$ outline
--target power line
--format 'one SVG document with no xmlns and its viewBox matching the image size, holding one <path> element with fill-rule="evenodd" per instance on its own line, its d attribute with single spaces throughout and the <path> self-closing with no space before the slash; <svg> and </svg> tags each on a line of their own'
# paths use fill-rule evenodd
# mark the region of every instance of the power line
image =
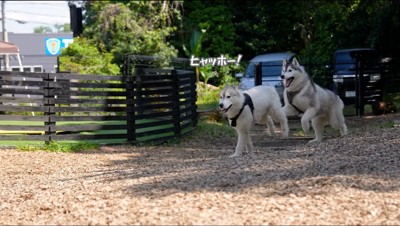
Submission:
<svg viewBox="0 0 400 226">
<path fill-rule="evenodd" d="M 30 1 L 19 2 L 15 1 L 14 3 L 13 1 L 13 5 L 24 5 L 28 4 L 33 5 L 39 5 L 53 7 L 61 8 L 65 8 L 66 7 L 58 4 L 48 4 L 48 2 L 47 1 L 37 2 L 28 2 Z"/>
<path fill-rule="evenodd" d="M 16 11 L 7 11 L 10 12 L 19 13 L 28 14 L 41 16 L 45 16 L 49 17 L 49 16 L 53 17 L 57 17 L 68 18 L 67 16 L 63 16 L 51 14 L 46 14 L 34 13 L 30 12 Z"/>
<path fill-rule="evenodd" d="M 43 22 L 29 20 L 31 21 L 28 21 L 22 20 L 10 18 L 6 18 L 6 20 L 11 20 L 16 22 L 20 24 L 28 24 L 26 23 L 38 24 L 49 25 L 53 26 L 57 24 L 66 24 L 64 23 L 52 23 L 54 24 Z M 2 21 L 1 17 L 0 20 L 1 21 Z"/>
</svg>

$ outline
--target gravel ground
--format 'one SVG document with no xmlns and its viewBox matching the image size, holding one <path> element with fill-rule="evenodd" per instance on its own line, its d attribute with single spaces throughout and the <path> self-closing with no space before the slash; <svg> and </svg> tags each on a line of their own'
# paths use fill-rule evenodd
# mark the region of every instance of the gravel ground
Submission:
<svg viewBox="0 0 400 226">
<path fill-rule="evenodd" d="M 65 225 L 108 224 L 150 224 L 154 225 L 181 224 L 211 225 L 254 224 L 369 224 L 400 224 L 400 146 L 399 127 L 387 128 L 392 122 L 400 119 L 400 115 L 393 114 L 377 117 L 347 118 L 350 135 L 340 138 L 328 131 L 326 141 L 319 144 L 307 145 L 307 138 L 275 139 L 268 137 L 262 127 L 257 126 L 253 132 L 253 139 L 256 152 L 235 159 L 227 158 L 234 150 L 236 137 L 187 138 L 180 144 L 151 147 L 137 147 L 125 146 L 103 147 L 99 150 L 74 153 L 24 152 L 13 150 L 0 150 L 0 224 L 26 224 L 30 225 L 59 224 Z M 292 121 L 290 127 L 295 128 Z"/>
</svg>

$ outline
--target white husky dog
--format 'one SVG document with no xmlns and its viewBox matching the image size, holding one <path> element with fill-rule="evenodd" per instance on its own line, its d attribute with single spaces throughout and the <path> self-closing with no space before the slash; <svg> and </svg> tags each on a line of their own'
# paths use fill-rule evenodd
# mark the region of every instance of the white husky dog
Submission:
<svg viewBox="0 0 400 226">
<path fill-rule="evenodd" d="M 283 109 L 287 116 L 303 114 L 301 118 L 301 124 L 304 132 L 308 133 L 310 129 L 310 120 L 315 133 L 315 138 L 309 142 L 322 142 L 324 127 L 328 122 L 334 129 L 339 129 L 342 136 L 347 133 L 347 128 L 343 114 L 343 109 L 344 105 L 341 99 L 331 91 L 323 88 L 314 83 L 304 69 L 295 58 L 290 63 L 285 60 L 283 62 L 281 79 L 282 78 L 285 86 L 284 95 L 284 99 L 285 105 Z"/>
<path fill-rule="evenodd" d="M 288 127 L 287 118 L 281 107 L 280 97 L 274 87 L 262 86 L 257 86 L 243 92 L 236 87 L 228 85 L 226 85 L 220 94 L 219 106 L 221 111 L 223 111 L 228 117 L 230 125 L 235 128 L 238 135 L 238 140 L 234 154 L 229 157 L 233 157 L 240 156 L 243 151 L 253 152 L 253 147 L 250 136 L 250 131 L 254 123 L 267 124 L 271 136 L 275 135 L 275 127 L 273 121 L 280 122 L 282 137 L 288 137 L 289 128 Z"/>
</svg>

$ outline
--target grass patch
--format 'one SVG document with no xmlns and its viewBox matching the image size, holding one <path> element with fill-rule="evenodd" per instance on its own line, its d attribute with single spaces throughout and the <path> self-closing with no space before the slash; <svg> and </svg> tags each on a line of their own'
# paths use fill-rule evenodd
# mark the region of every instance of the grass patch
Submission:
<svg viewBox="0 0 400 226">
<path fill-rule="evenodd" d="M 17 149 L 23 151 L 39 151 L 58 152 L 62 152 L 67 153 L 72 152 L 76 152 L 88 150 L 98 149 L 100 145 L 96 144 L 83 142 L 78 142 L 76 143 L 51 141 L 51 142 L 43 144 L 33 145 L 19 145 L 18 144 Z"/>
<path fill-rule="evenodd" d="M 205 121 L 200 121 L 198 125 L 196 130 L 196 134 L 197 136 L 210 137 L 210 136 L 215 137 L 222 137 L 229 136 L 227 137 L 235 136 L 236 134 L 234 129 L 226 123 L 211 122 L 209 121 L 203 120 Z"/>
<path fill-rule="evenodd" d="M 198 107 L 198 110 L 202 111 L 209 110 L 213 110 L 218 108 L 219 101 L 219 97 L 220 89 L 216 89 L 212 90 L 208 89 L 204 89 L 202 85 L 199 85 L 197 88 L 197 101 L 196 103 Z"/>
</svg>

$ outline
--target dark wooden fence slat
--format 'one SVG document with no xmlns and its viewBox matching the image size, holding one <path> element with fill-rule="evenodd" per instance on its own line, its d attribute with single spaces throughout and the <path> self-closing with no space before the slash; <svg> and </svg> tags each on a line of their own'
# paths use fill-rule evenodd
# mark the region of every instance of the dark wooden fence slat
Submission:
<svg viewBox="0 0 400 226">
<path fill-rule="evenodd" d="M 111 104 L 126 104 L 126 99 L 85 99 L 81 99 L 63 98 L 56 98 L 54 101 L 55 104 L 104 104 L 102 105 Z M 1 101 L 1 97 L 0 99 Z"/>
<path fill-rule="evenodd" d="M 71 82 L 67 83 L 70 87 L 75 88 L 95 88 L 110 89 L 114 89 L 116 88 L 123 89 L 125 88 L 125 84 L 121 83 L 90 83 L 74 82 Z"/>
<path fill-rule="evenodd" d="M 174 134 L 175 130 L 174 126 L 169 128 L 158 129 L 145 131 L 140 132 L 136 131 L 136 137 L 139 138 L 139 137 L 152 136 L 166 133 L 170 133 L 170 132 Z"/>
<path fill-rule="evenodd" d="M 103 96 L 113 96 L 124 97 L 126 96 L 126 92 L 124 91 L 83 91 L 77 90 L 79 91 L 73 90 L 72 90 L 67 93 L 72 96 L 86 96 L 90 97 Z M 62 90 L 57 90 L 55 94 L 58 95 L 62 94 Z"/>
<path fill-rule="evenodd" d="M 55 119 L 57 122 L 74 121 L 123 121 L 127 120 L 127 117 L 125 116 L 57 116 L 56 114 Z"/>
<path fill-rule="evenodd" d="M 152 127 L 168 125 L 173 124 L 173 119 L 166 119 L 161 121 L 157 121 L 142 123 L 137 123 L 135 126 L 136 129 L 148 128 Z"/>
<path fill-rule="evenodd" d="M 43 112 L 47 110 L 47 107 L 43 106 L 14 106 L 0 105 L 0 111 L 7 112 Z"/>
<path fill-rule="evenodd" d="M 40 126 L 32 126 L 14 125 L 0 125 L 0 130 L 9 131 L 20 131 L 21 133 L 33 131 L 44 131 L 48 129 L 47 126 L 42 125 Z M 2 132 L 5 133 L 7 132 Z"/>
<path fill-rule="evenodd" d="M 59 112 L 125 112 L 127 108 L 123 107 L 116 107 L 104 106 L 102 107 L 54 107 L 54 111 Z"/>
<path fill-rule="evenodd" d="M 43 121 L 48 120 L 48 117 L 46 116 L 34 116 L 16 115 L 0 115 L 0 121 Z"/>
<path fill-rule="evenodd" d="M 49 78 L 54 81 L 54 79 L 57 80 L 61 79 L 64 80 L 87 80 L 106 81 L 122 81 L 121 78 L 121 76 L 110 76 L 100 75 L 82 74 L 78 74 L 60 73 L 51 73 L 50 75 L 49 73 Z"/>
<path fill-rule="evenodd" d="M 22 135 L 18 134 L 16 135 L 0 135 L 0 140 L 3 141 L 47 141 L 49 138 L 47 136 L 43 135 Z"/>
<path fill-rule="evenodd" d="M 14 97 L 0 96 L 0 103 L 2 103 L 4 105 L 10 104 L 14 105 L 16 103 L 31 103 L 42 104 L 43 102 L 43 98 L 39 98 L 21 97 Z"/>
<path fill-rule="evenodd" d="M 84 140 L 82 141 L 88 140 L 105 139 L 109 140 L 110 139 L 126 139 L 126 133 L 121 133 L 123 134 L 57 134 L 52 136 L 52 139 L 55 140 L 59 141 L 62 140 Z"/>
<path fill-rule="evenodd" d="M 89 124 L 79 125 L 75 124 L 73 125 L 56 125 L 56 130 L 59 131 L 72 131 L 74 132 L 79 131 L 84 132 L 82 131 L 87 131 L 106 130 L 124 130 L 128 127 L 126 125 L 122 125 L 118 124 L 114 125 L 103 125 L 93 124 Z"/>
<path fill-rule="evenodd" d="M 24 87 L 22 87 L 17 89 L 15 88 L 0 88 L 0 94 L 5 95 L 3 94 L 8 94 L 19 95 L 17 94 L 24 95 L 43 95 L 44 93 L 45 92 L 41 89 L 27 89 Z"/>
</svg>

